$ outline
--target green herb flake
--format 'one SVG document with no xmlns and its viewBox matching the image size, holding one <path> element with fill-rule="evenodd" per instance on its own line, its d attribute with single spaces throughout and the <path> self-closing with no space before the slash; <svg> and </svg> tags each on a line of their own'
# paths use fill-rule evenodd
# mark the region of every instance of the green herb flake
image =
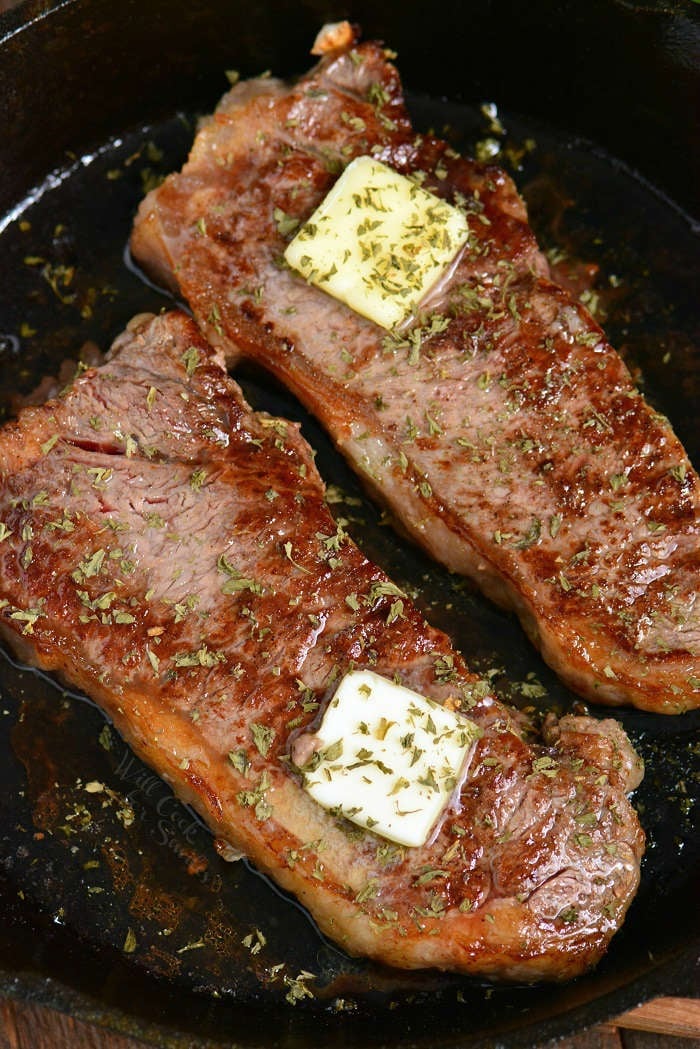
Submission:
<svg viewBox="0 0 700 1049">
<path fill-rule="evenodd" d="M 273 217 L 280 235 L 284 237 L 290 236 L 298 227 L 300 223 L 299 219 L 289 215 L 277 206 L 273 211 Z"/>
<path fill-rule="evenodd" d="M 153 670 L 154 676 L 158 676 L 159 673 L 160 661 L 156 654 L 148 646 L 146 649 L 146 653 L 150 663 Z"/>
<path fill-rule="evenodd" d="M 202 487 L 206 478 L 207 474 L 205 469 L 200 467 L 195 470 L 190 477 L 190 486 L 193 491 L 198 492 Z"/>
<path fill-rule="evenodd" d="M 377 879 L 370 879 L 358 892 L 355 896 L 355 902 L 361 904 L 376 897 L 378 894 L 380 889 L 380 885 Z"/>
<path fill-rule="evenodd" d="M 113 475 L 112 469 L 108 468 L 88 468 L 87 473 L 91 480 L 92 487 L 99 490 L 106 488 Z"/>
<path fill-rule="evenodd" d="M 541 533 L 541 521 L 537 518 L 533 518 L 527 531 L 523 537 L 515 544 L 518 549 L 524 550 L 528 549 L 539 541 Z"/>
<path fill-rule="evenodd" d="M 246 791 L 239 792 L 236 796 L 238 802 L 244 807 L 253 807 L 257 820 L 264 822 L 269 819 L 273 812 L 273 807 L 265 800 L 265 794 L 270 785 L 270 781 L 268 773 L 264 771 L 255 789 Z"/>
<path fill-rule="evenodd" d="M 224 554 L 221 554 L 217 562 L 217 568 L 228 576 L 227 580 L 222 584 L 221 591 L 223 595 L 231 595 L 246 590 L 258 595 L 262 595 L 264 591 L 263 585 L 252 578 L 243 576 L 228 560 Z"/>
<path fill-rule="evenodd" d="M 11 620 L 26 623 L 22 631 L 23 635 L 30 635 L 34 633 L 34 626 L 39 618 L 45 614 L 38 608 L 31 608 L 26 610 L 18 609 L 12 612 L 10 615 Z"/>
<path fill-rule="evenodd" d="M 75 582 L 82 583 L 83 579 L 92 577 L 98 575 L 102 568 L 105 556 L 105 550 L 101 548 L 93 553 L 89 558 L 80 562 L 75 571 L 71 574 Z"/>
<path fill-rule="evenodd" d="M 128 928 L 122 949 L 124 953 L 132 953 L 136 950 L 138 943 L 136 936 L 132 928 Z"/>
<path fill-rule="evenodd" d="M 549 534 L 552 539 L 556 538 L 561 526 L 562 518 L 560 514 L 555 514 L 550 518 L 549 525 Z"/>
<path fill-rule="evenodd" d="M 541 774 L 549 778 L 554 778 L 557 774 L 559 765 L 557 761 L 550 756 L 545 755 L 541 757 L 534 759 L 532 763 L 532 774 Z"/>
<path fill-rule="evenodd" d="M 252 955 L 258 954 L 267 943 L 267 940 L 265 936 L 257 927 L 254 932 L 247 935 L 242 939 L 242 945 L 248 949 Z"/>
<path fill-rule="evenodd" d="M 293 546 L 290 540 L 283 544 L 284 554 L 290 562 L 299 570 L 307 574 L 311 574 L 310 570 L 301 565 L 296 561 L 294 560 L 293 553 Z"/>
<path fill-rule="evenodd" d="M 185 367 L 187 376 L 191 377 L 194 373 L 200 362 L 200 357 L 199 352 L 196 346 L 190 346 L 182 355 L 181 360 Z"/>
<path fill-rule="evenodd" d="M 41 448 L 42 454 L 46 455 L 55 445 L 59 439 L 59 434 L 54 434 L 45 442 L 40 446 Z"/>
<path fill-rule="evenodd" d="M 182 947 L 178 949 L 176 953 L 179 955 L 190 951 L 203 948 L 205 945 L 205 941 L 200 939 L 200 940 L 190 942 L 186 944 Z"/>
<path fill-rule="evenodd" d="M 181 668 L 203 667 L 207 668 L 211 668 L 217 664 L 225 661 L 225 656 L 222 652 L 210 650 L 205 643 L 197 650 L 176 653 L 174 659 L 176 667 Z"/>
<path fill-rule="evenodd" d="M 266 757 L 275 738 L 275 730 L 268 726 L 257 723 L 251 723 L 251 732 L 255 746 L 262 756 Z"/>
<path fill-rule="evenodd" d="M 284 984 L 289 989 L 284 999 L 291 1005 L 296 1005 L 297 1002 L 305 998 L 314 998 L 313 992 L 307 985 L 307 981 L 315 978 L 314 974 L 308 972 L 303 971 L 295 978 L 284 975 Z"/>
<path fill-rule="evenodd" d="M 245 750 L 241 749 L 239 750 L 229 752 L 228 757 L 233 766 L 241 775 L 245 776 L 250 766 L 250 761 Z"/>
<path fill-rule="evenodd" d="M 426 870 L 414 879 L 413 884 L 415 886 L 421 886 L 433 883 L 434 881 L 444 879 L 449 876 L 449 871 L 445 869 L 431 868 Z"/>
</svg>

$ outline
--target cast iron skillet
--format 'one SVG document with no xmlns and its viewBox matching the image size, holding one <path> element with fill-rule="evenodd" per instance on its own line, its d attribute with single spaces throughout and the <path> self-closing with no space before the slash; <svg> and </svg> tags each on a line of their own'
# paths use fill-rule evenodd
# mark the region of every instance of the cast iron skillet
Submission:
<svg viewBox="0 0 700 1049">
<path fill-rule="evenodd" d="M 307 49 L 321 23 L 348 15 L 398 50 L 417 126 L 437 126 L 466 148 L 494 136 L 527 196 L 534 225 L 547 248 L 599 264 L 594 291 L 614 342 L 624 352 L 653 403 L 670 417 L 697 464 L 700 458 L 697 418 L 700 334 L 697 326 L 698 228 L 687 215 L 697 210 L 700 11 L 690 3 L 444 3 L 439 9 L 410 3 L 236 2 L 67 0 L 54 6 L 29 2 L 0 21 L 0 348 L 2 411 L 90 340 L 104 350 L 133 313 L 168 303 L 127 267 L 123 254 L 133 212 L 145 186 L 181 163 L 191 140 L 195 114 L 209 110 L 227 85 L 222 71 L 294 73 L 308 67 Z M 623 710 L 618 714 L 648 763 L 647 776 L 635 799 L 650 839 L 641 890 L 624 927 L 596 972 L 560 988 L 493 987 L 450 976 L 394 973 L 344 956 L 321 938 L 302 910 L 242 864 L 227 865 L 214 855 L 207 832 L 128 751 L 92 705 L 6 660 L 0 669 L 0 992 L 35 999 L 165 1045 L 382 1047 L 526 1046 L 595 1023 L 656 994 L 697 994 L 700 929 L 697 900 L 700 848 L 695 831 L 700 775 L 700 715 L 664 718 Z M 256 374 L 241 377 L 251 402 L 302 421 L 326 479 L 342 487 L 351 500 L 334 504 L 366 551 L 412 592 L 431 620 L 449 631 L 469 660 L 511 703 L 567 709 L 580 705 L 543 666 L 514 622 L 386 530 L 329 444 L 291 397 Z M 476 103 L 497 100 L 508 137 L 495 134 Z"/>
</svg>

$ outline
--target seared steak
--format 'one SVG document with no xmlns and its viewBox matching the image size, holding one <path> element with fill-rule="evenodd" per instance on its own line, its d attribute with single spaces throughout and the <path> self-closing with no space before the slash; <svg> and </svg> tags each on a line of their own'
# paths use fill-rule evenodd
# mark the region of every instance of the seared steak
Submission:
<svg viewBox="0 0 700 1049">
<path fill-rule="evenodd" d="M 530 742 L 526 719 L 501 704 L 468 670 L 445 636 L 428 626 L 408 600 L 364 557 L 330 516 L 312 456 L 294 425 L 252 411 L 190 319 L 177 313 L 136 319 L 115 344 L 106 365 L 82 373 L 61 398 L 25 411 L 0 434 L 0 613 L 4 634 L 25 658 L 83 689 L 101 705 L 136 751 L 199 811 L 217 837 L 244 853 L 306 905 L 322 929 L 345 949 L 403 967 L 434 966 L 497 977 L 533 980 L 570 978 L 596 961 L 620 924 L 637 886 L 644 837 L 625 794 L 640 780 L 640 764 L 618 723 L 571 716 L 547 722 L 540 742 Z M 464 785 L 429 844 L 413 850 L 394 845 L 325 812 L 305 792 L 289 756 L 298 733 L 313 727 L 340 676 L 351 667 L 366 667 L 467 712 L 483 732 L 471 755 Z"/>
<path fill-rule="evenodd" d="M 548 267 L 527 224 L 525 206 L 503 171 L 458 156 L 443 142 L 413 132 L 403 104 L 398 77 L 381 46 L 367 43 L 334 51 L 293 87 L 268 78 L 236 85 L 200 130 L 185 168 L 145 199 L 132 238 L 133 253 L 145 269 L 188 301 L 207 336 L 223 350 L 229 363 L 248 356 L 270 370 L 315 413 L 376 495 L 391 508 L 404 530 L 450 569 L 467 574 L 496 602 L 514 609 L 543 656 L 571 688 L 594 701 L 674 714 L 700 704 L 700 602 L 698 598 L 698 479 L 668 422 L 647 405 L 601 330 L 580 303 L 548 279 Z M 280 259 L 294 226 L 310 216 L 349 159 L 370 152 L 402 173 L 422 173 L 424 187 L 466 209 L 472 236 L 453 276 L 413 329 L 393 337 L 283 267 Z"/>
</svg>

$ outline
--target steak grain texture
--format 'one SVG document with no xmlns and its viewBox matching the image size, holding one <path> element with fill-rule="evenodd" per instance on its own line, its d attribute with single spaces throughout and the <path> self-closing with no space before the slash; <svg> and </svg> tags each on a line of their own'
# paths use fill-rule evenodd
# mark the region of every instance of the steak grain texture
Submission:
<svg viewBox="0 0 700 1049">
<path fill-rule="evenodd" d="M 331 53 L 293 87 L 268 78 L 241 83 L 228 93 L 197 135 L 188 163 L 143 201 L 132 236 L 133 255 L 150 274 L 188 301 L 205 333 L 232 362 L 247 356 L 271 371 L 317 416 L 372 491 L 390 508 L 402 529 L 447 567 L 470 577 L 498 604 L 515 610 L 531 639 L 568 686 L 592 701 L 679 713 L 700 704 L 700 641 L 698 479 L 668 422 L 649 408 L 598 325 L 576 299 L 548 278 L 548 267 L 528 226 L 524 204 L 504 171 L 459 157 L 442 141 L 414 134 L 404 107 L 398 75 L 378 44 L 366 43 Z M 410 331 L 393 337 L 280 265 L 293 226 L 308 219 L 349 159 L 369 153 L 467 211 L 471 234 L 455 272 Z"/>
<path fill-rule="evenodd" d="M 402 967 L 439 967 L 500 979 L 569 979 L 595 962 L 622 921 L 637 886 L 644 837 L 626 794 L 642 777 L 639 762 L 618 723 L 571 716 L 545 723 L 543 737 L 531 743 L 523 716 L 505 707 L 468 670 L 445 636 L 432 628 L 332 520 L 310 450 L 294 425 L 251 411 L 190 318 L 176 314 L 137 318 L 116 342 L 105 365 L 81 374 L 60 399 L 26 410 L 0 434 L 0 617 L 6 639 L 24 658 L 82 689 L 100 704 L 136 752 L 200 813 L 219 841 L 241 851 L 307 907 L 321 928 L 344 949 Z M 467 712 L 483 733 L 470 755 L 465 783 L 428 845 L 406 850 L 334 817 L 311 801 L 290 761 L 290 748 L 300 732 L 313 728 L 339 677 L 352 667 L 367 667 Z"/>
</svg>

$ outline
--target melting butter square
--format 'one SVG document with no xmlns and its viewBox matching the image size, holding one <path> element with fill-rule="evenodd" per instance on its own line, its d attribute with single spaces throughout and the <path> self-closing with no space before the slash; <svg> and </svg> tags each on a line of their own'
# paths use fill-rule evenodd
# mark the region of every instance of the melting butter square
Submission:
<svg viewBox="0 0 700 1049">
<path fill-rule="evenodd" d="M 346 674 L 324 714 L 314 742 L 316 749 L 304 772 L 304 787 L 320 805 L 396 843 L 416 847 L 424 844 L 460 782 L 466 756 L 481 732 L 476 724 L 411 690 L 364 669 Z"/>
<path fill-rule="evenodd" d="M 411 315 L 456 257 L 468 236 L 467 220 L 459 210 L 374 158 L 362 155 L 351 162 L 311 217 L 296 235 L 285 251 L 285 260 L 308 281 L 329 293 L 359 313 L 387 329 L 395 328 Z"/>
</svg>

